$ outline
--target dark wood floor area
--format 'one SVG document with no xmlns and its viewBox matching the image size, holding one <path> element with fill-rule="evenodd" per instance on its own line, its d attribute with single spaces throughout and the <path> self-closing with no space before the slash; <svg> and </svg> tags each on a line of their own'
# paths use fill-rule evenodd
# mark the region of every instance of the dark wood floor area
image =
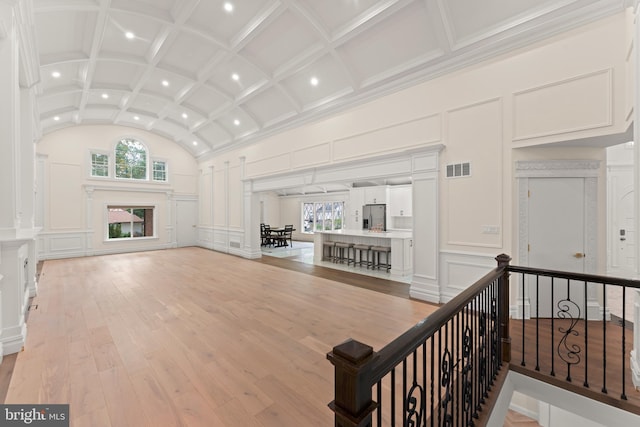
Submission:
<svg viewBox="0 0 640 427">
<path fill-rule="evenodd" d="M 349 272 L 315 265 L 307 264 L 286 258 L 281 258 L 269 256 L 264 256 L 256 261 L 258 262 L 319 277 L 382 293 L 389 295 L 410 299 L 409 291 L 410 285 L 405 283 L 358 274 L 354 272 Z"/>
<path fill-rule="evenodd" d="M 536 319 L 524 321 L 524 335 L 522 321 L 511 320 L 512 357 L 510 369 L 573 392 L 631 412 L 640 415 L 640 392 L 634 388 L 631 377 L 629 352 L 633 347 L 633 331 L 622 327 L 619 322 L 588 321 L 585 328 L 585 322 L 581 319 L 572 327 L 569 319 L 555 319 L 552 324 L 551 319 L 541 319 L 536 323 Z M 625 350 L 623 355 L 623 336 L 625 341 Z M 602 326 L 606 326 L 605 333 Z M 606 358 L 606 367 L 603 362 Z"/>
</svg>

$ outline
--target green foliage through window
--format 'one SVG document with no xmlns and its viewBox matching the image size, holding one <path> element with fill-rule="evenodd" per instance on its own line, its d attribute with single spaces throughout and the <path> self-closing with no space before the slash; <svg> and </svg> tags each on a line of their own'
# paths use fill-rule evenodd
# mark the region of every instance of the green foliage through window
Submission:
<svg viewBox="0 0 640 427">
<path fill-rule="evenodd" d="M 95 153 L 91 153 L 91 175 L 99 177 L 108 177 L 109 173 L 109 163 L 108 165 L 109 156 L 106 154 Z"/>
<path fill-rule="evenodd" d="M 147 152 L 143 144 L 133 139 L 126 138 L 119 141 L 116 147 L 115 154 L 115 176 L 118 178 L 123 178 L 143 180 L 147 180 Z"/>
</svg>

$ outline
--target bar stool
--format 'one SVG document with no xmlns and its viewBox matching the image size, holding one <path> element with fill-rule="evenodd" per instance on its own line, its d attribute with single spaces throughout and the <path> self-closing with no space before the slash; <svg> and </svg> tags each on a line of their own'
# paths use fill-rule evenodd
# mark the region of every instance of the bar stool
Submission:
<svg viewBox="0 0 640 427">
<path fill-rule="evenodd" d="M 390 256 L 391 252 L 391 247 L 385 246 L 371 246 L 372 256 L 372 260 L 371 264 L 373 269 L 378 268 L 376 269 L 385 268 L 388 273 L 392 265 L 391 264 Z M 385 263 L 380 262 L 380 254 L 385 254 Z"/>
<path fill-rule="evenodd" d="M 358 265 L 360 268 L 364 262 L 368 270 L 370 265 L 369 258 L 369 252 L 371 249 L 371 245 L 361 244 L 354 244 L 354 266 Z M 366 260 L 363 262 L 363 252 L 366 256 Z M 357 260 L 358 256 L 357 256 L 359 252 L 359 261 Z"/>
<path fill-rule="evenodd" d="M 337 262 L 343 263 L 346 261 L 348 266 L 352 261 L 355 261 L 350 258 L 351 250 L 354 246 L 354 243 L 339 242 L 335 242 L 335 249 L 334 262 L 339 263 Z M 345 254 L 345 249 L 346 251 L 346 257 Z"/>
<path fill-rule="evenodd" d="M 322 260 L 327 260 L 332 261 L 334 260 L 335 252 L 335 242 L 329 241 L 324 241 L 323 244 Z"/>
</svg>

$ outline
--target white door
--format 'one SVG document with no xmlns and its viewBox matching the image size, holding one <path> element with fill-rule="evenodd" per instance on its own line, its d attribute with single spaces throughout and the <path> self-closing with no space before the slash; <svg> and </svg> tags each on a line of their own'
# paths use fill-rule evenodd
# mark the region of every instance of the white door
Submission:
<svg viewBox="0 0 640 427">
<path fill-rule="evenodd" d="M 585 268 L 585 256 L 595 256 L 595 254 L 585 254 L 585 184 L 583 178 L 530 178 L 529 183 L 528 214 L 529 258 L 529 267 L 553 270 L 583 272 Z M 551 288 L 551 279 L 540 277 L 537 292 L 535 279 L 530 279 L 527 284 L 531 307 L 531 317 L 535 317 L 537 312 L 539 317 L 557 317 L 563 309 L 569 309 L 572 317 L 584 317 L 584 285 L 580 283 L 569 283 L 565 280 L 554 280 L 553 296 Z M 574 303 L 567 303 L 568 299 Z"/>
<path fill-rule="evenodd" d="M 180 247 L 195 246 L 197 243 L 197 215 L 198 210 L 197 201 L 193 200 L 180 200 L 176 202 L 176 236 L 177 246 Z"/>
</svg>

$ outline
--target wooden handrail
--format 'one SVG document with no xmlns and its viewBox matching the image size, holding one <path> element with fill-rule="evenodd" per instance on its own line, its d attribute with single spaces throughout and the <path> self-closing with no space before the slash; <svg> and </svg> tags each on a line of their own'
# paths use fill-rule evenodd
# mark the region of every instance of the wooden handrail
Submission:
<svg viewBox="0 0 640 427">
<path fill-rule="evenodd" d="M 503 265 L 495 268 L 480 279 L 473 285 L 460 293 L 447 303 L 377 352 L 371 363 L 371 384 L 375 383 L 383 377 L 392 368 L 402 361 L 406 356 L 432 336 L 447 322 L 451 319 L 483 290 L 499 277 L 503 275 L 507 266 Z"/>
<path fill-rule="evenodd" d="M 470 304 L 491 286 L 498 284 L 498 294 L 493 297 L 496 304 L 494 314 L 499 317 L 491 320 L 496 323 L 495 331 L 498 336 L 491 345 L 498 360 L 491 361 L 494 371 L 476 375 L 495 376 L 496 364 L 501 365 L 501 358 L 506 357 L 505 361 L 509 361 L 510 353 L 508 332 L 509 318 L 508 301 L 509 303 L 508 264 L 511 258 L 504 254 L 497 257 L 498 266 L 435 312 L 421 321 L 377 352 L 367 345 L 351 339 L 337 346 L 326 356 L 335 368 L 335 400 L 328 405 L 335 412 L 335 427 L 363 427 L 371 425 L 372 415 L 378 404 L 372 400 L 372 387 L 396 367 L 407 360 L 414 351 L 437 333 L 445 325 L 466 309 L 468 314 Z M 491 357 L 490 351 L 483 357 Z M 485 381 L 492 381 L 485 376 Z"/>
</svg>

